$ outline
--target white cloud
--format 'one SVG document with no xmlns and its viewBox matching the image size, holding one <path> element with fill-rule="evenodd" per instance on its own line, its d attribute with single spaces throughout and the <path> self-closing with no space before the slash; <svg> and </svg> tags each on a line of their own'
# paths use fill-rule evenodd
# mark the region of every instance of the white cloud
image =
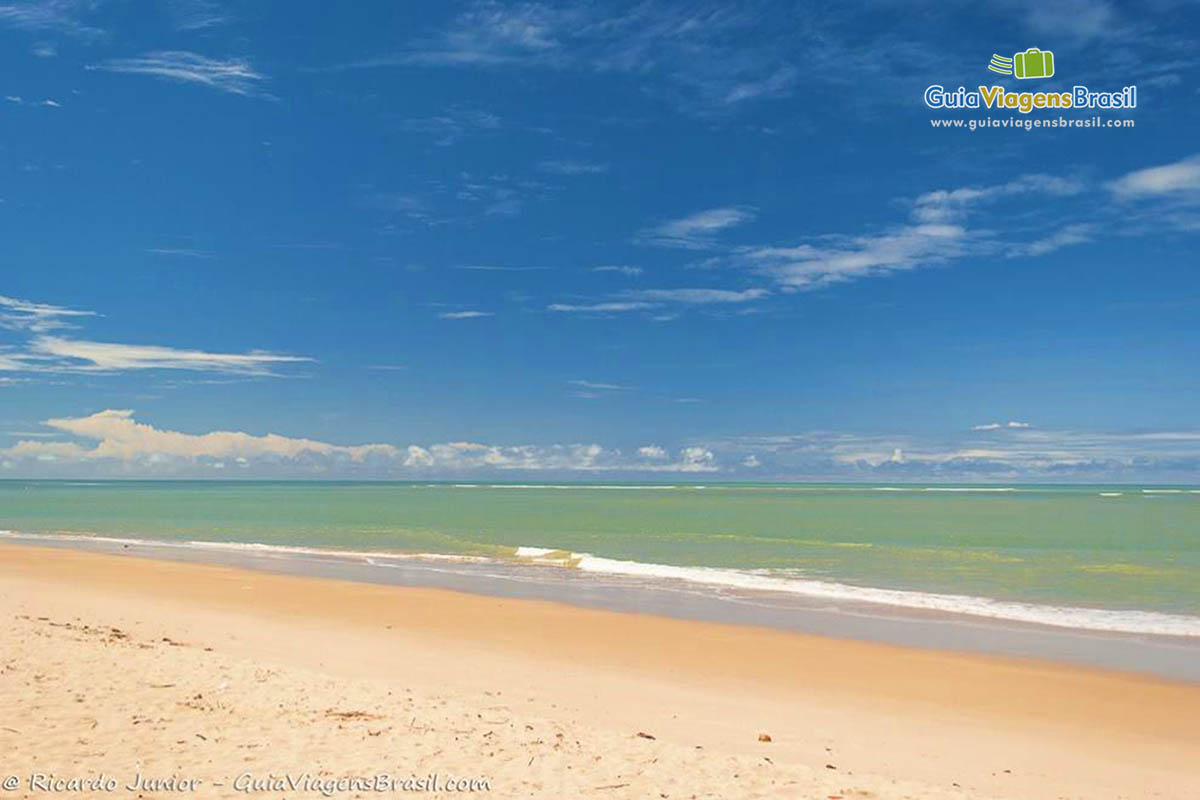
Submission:
<svg viewBox="0 0 1200 800">
<path fill-rule="evenodd" d="M 46 419 L 44 425 L 82 441 L 40 441 L 28 438 L 0 451 L 0 456 L 17 461 L 99 467 L 107 464 L 135 470 L 149 469 L 153 474 L 199 466 L 209 468 L 229 460 L 257 469 L 305 467 L 319 471 L 335 468 L 373 469 L 384 474 L 433 471 L 449 474 L 496 471 L 565 472 L 710 472 L 718 470 L 715 455 L 707 448 L 695 446 L 682 449 L 673 461 L 664 452 L 640 450 L 637 458 L 624 457 L 620 450 L 595 444 L 566 444 L 501 446 L 462 441 L 423 445 L 396 446 L 389 444 L 338 445 L 322 441 L 271 434 L 257 435 L 230 430 L 195 434 L 164 430 L 136 420 L 131 410 L 110 409 L 83 417 Z"/>
<path fill-rule="evenodd" d="M 85 39 L 97 39 L 105 36 L 105 31 L 82 22 L 81 16 L 94 9 L 97 4 L 86 0 L 28 0 L 24 2 L 0 4 L 0 24 L 24 30 L 37 31 L 53 31 Z"/>
<path fill-rule="evenodd" d="M 1029 423 L 1018 421 L 1011 421 L 1004 423 L 994 422 L 972 426 L 972 430 L 977 431 L 991 431 L 1005 428 L 1012 429 L 1022 429 L 1031 427 Z"/>
<path fill-rule="evenodd" d="M 82 460 L 111 459 L 128 462 L 160 457 L 173 457 L 186 459 L 209 458 L 282 458 L 293 459 L 309 454 L 324 456 L 342 456 L 358 462 L 371 455 L 393 456 L 396 450 L 388 445 L 339 446 L 307 439 L 297 439 L 271 434 L 256 436 L 241 432 L 219 431 L 198 435 L 162 430 L 134 420 L 132 411 L 109 409 L 86 417 L 49 419 L 44 424 L 59 431 L 97 443 L 93 448 L 85 448 L 75 443 L 23 441 L 4 452 L 9 456 L 44 455 Z"/>
<path fill-rule="evenodd" d="M 569 384 L 580 388 L 593 390 L 606 391 L 620 391 L 625 390 L 629 387 L 611 383 L 597 382 L 586 380 L 569 380 Z"/>
<path fill-rule="evenodd" d="M 66 320 L 74 318 L 95 316 L 94 312 L 35 302 L 0 295 L 0 326 L 12 329 L 25 329 L 35 332 L 43 332 L 57 328 L 72 327 Z"/>
<path fill-rule="evenodd" d="M 1098 38 L 1110 38 L 1123 29 L 1111 4 L 1105 0 L 1063 0 L 1049 5 L 1035 0 L 1010 0 L 1011 4 L 1025 12 L 1025 24 L 1036 34 L 1070 37 L 1082 41 Z"/>
<path fill-rule="evenodd" d="M 640 275 L 644 272 L 643 268 L 634 266 L 620 265 L 606 265 L 591 268 L 593 272 L 608 272 L 617 273 L 632 277 Z"/>
<path fill-rule="evenodd" d="M 661 304 L 644 302 L 602 302 L 590 304 L 565 304 L 559 303 L 547 305 L 547 310 L 557 312 L 588 313 L 615 313 L 659 308 Z"/>
<path fill-rule="evenodd" d="M 550 173 L 569 176 L 605 173 L 610 168 L 608 164 L 574 160 L 549 160 L 541 162 L 538 166 L 540 170 Z"/>
<path fill-rule="evenodd" d="M 92 69 L 120 73 L 151 75 L 169 80 L 203 85 L 222 92 L 245 96 L 259 95 L 266 76 L 256 71 L 246 59 L 213 59 L 189 51 L 155 51 L 136 58 L 112 59 L 87 68 Z"/>
<path fill-rule="evenodd" d="M 467 68 L 515 68 L 568 69 L 634 75 L 656 85 L 646 91 L 663 91 L 684 110 L 714 113 L 758 99 L 785 95 L 799 76 L 778 36 L 750 39 L 744 33 L 762 25 L 762 14 L 724 4 L 677 5 L 641 2 L 621 8 L 603 8 L 594 4 L 525 2 L 513 4 L 477 0 L 439 31 L 412 39 L 404 49 L 333 68 L 354 69 L 415 65 Z"/>
<path fill-rule="evenodd" d="M 735 304 L 749 303 L 769 296 L 770 291 L 760 288 L 737 290 L 706 288 L 678 288 L 674 289 L 655 289 L 631 290 L 619 293 L 614 300 L 585 304 L 568 304 L 558 303 L 547 306 L 548 310 L 558 312 L 591 313 L 618 313 L 659 309 L 668 304 L 688 305 Z M 667 320 L 674 319 L 675 315 L 667 315 L 661 318 Z"/>
<path fill-rule="evenodd" d="M 638 455 L 644 458 L 658 460 L 662 460 L 668 458 L 668 454 L 666 450 L 660 446 L 653 445 L 643 446 L 638 448 Z"/>
<path fill-rule="evenodd" d="M 761 247 L 745 251 L 744 256 L 756 271 L 773 278 L 789 289 L 808 289 L 825 287 L 832 284 L 942 263 L 964 254 L 968 237 L 966 229 L 960 226 L 944 224 L 918 224 L 899 227 L 885 233 L 845 238 L 830 237 L 833 245 L 802 244 L 790 247 Z"/>
<path fill-rule="evenodd" d="M 168 247 L 159 247 L 157 248 L 147 248 L 146 252 L 154 255 L 174 257 L 179 257 L 201 259 L 210 259 L 215 256 L 211 253 L 206 251 L 190 248 Z"/>
<path fill-rule="evenodd" d="M 791 246 L 765 246 L 740 248 L 736 255 L 738 261 L 756 272 L 773 278 L 790 290 L 814 289 L 848 281 L 943 264 L 973 253 L 989 254 L 999 249 L 989 232 L 972 230 L 965 224 L 971 213 L 983 203 L 1032 194 L 1061 197 L 1079 194 L 1085 187 L 1073 179 L 1032 173 L 998 185 L 932 191 L 919 196 L 910 204 L 910 221 L 879 233 L 855 236 L 829 235 Z M 1083 240 L 1083 229 L 1075 228 L 1048 239 L 1023 247 L 1043 252 Z"/>
<path fill-rule="evenodd" d="M 211 0 L 169 0 L 168 5 L 175 29 L 188 31 L 205 29 L 225 24 L 229 22 L 231 18 L 218 3 Z"/>
<path fill-rule="evenodd" d="M 443 147 L 453 145 L 470 134 L 498 130 L 503 125 L 500 117 L 489 112 L 460 108 L 451 108 L 434 116 L 408 118 L 402 121 L 400 126 L 406 131 L 433 136 L 435 144 Z"/>
<path fill-rule="evenodd" d="M 664 246 L 691 249 L 706 249 L 715 245 L 715 234 L 754 219 L 755 213 L 752 209 L 732 206 L 704 210 L 679 219 L 667 221 L 645 231 L 639 236 L 638 241 Z"/>
<path fill-rule="evenodd" d="M 740 83 L 733 86 L 726 95 L 724 99 L 726 103 L 740 103 L 750 100 L 765 97 L 779 97 L 787 95 L 799 76 L 798 70 L 790 66 L 786 66 L 763 78 Z"/>
<path fill-rule="evenodd" d="M 311 362 L 310 358 L 262 352 L 238 354 L 179 349 L 161 346 L 120 344 L 69 339 L 53 336 L 39 336 L 30 343 L 27 360 L 50 359 L 42 362 L 55 369 L 74 371 L 95 371 L 104 372 L 149 369 L 185 370 L 257 375 L 271 374 L 271 370 L 278 365 Z"/>
<path fill-rule="evenodd" d="M 1097 226 L 1089 223 L 1077 223 L 1067 225 L 1049 235 L 1031 242 L 1010 248 L 1009 254 L 1015 256 L 1038 256 L 1048 254 L 1063 248 L 1092 241 L 1098 231 Z"/>
<path fill-rule="evenodd" d="M 1194 155 L 1174 163 L 1133 171 L 1110 183 L 1107 188 L 1119 199 L 1128 200 L 1149 197 L 1177 197 L 1185 195 L 1200 196 L 1200 155 Z"/>
<path fill-rule="evenodd" d="M 445 312 L 438 314 L 439 319 L 452 320 L 457 320 L 481 318 L 494 316 L 493 312 L 487 312 L 475 310 L 465 310 L 463 311 Z"/>
<path fill-rule="evenodd" d="M 32 337 L 17 347 L 0 348 L 0 372 L 55 373 L 108 373 L 135 370 L 183 370 L 259 376 L 272 375 L 275 368 L 285 365 L 312 362 L 311 358 L 259 351 L 243 353 L 222 353 L 157 346 L 93 341 L 67 337 L 53 332 L 76 327 L 75 320 L 96 316 L 95 312 L 4 296 L 0 296 L 0 326 Z"/>
<path fill-rule="evenodd" d="M 636 299 L 657 302 L 669 302 L 698 305 L 703 304 L 730 304 L 745 303 L 764 298 L 770 294 L 767 290 L 759 288 L 740 290 L 731 290 L 704 288 L 682 288 L 678 289 L 650 289 L 629 291 L 626 295 Z"/>
</svg>

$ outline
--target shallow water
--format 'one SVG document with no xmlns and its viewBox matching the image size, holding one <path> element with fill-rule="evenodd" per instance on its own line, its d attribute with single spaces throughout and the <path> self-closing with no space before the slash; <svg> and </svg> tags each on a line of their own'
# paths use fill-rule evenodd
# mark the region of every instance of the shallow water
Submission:
<svg viewBox="0 0 1200 800">
<path fill-rule="evenodd" d="M 31 532 L 64 532 L 154 540 L 231 542 L 377 552 L 471 555 L 511 561 L 522 556 L 572 569 L 651 581 L 667 579 L 693 583 L 701 592 L 740 588 L 795 593 L 818 598 L 857 600 L 1099 630 L 1200 635 L 1200 490 L 1186 487 L 1056 486 L 965 487 L 958 486 L 718 485 L 474 485 L 387 483 L 138 482 L 0 481 L 0 528 Z"/>
</svg>

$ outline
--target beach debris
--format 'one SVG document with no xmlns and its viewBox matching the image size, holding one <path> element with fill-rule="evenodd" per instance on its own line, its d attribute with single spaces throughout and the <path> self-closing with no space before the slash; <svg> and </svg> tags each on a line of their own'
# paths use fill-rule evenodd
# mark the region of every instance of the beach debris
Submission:
<svg viewBox="0 0 1200 800">
<path fill-rule="evenodd" d="M 825 763 L 825 768 L 831 770 L 836 770 L 837 768 L 835 765 L 827 763 L 826 765 Z"/>
<path fill-rule="evenodd" d="M 629 786 L 631 784 L 625 783 L 617 784 L 606 785 L 595 787 L 595 791 L 606 790 L 610 790 L 622 788 Z"/>
<path fill-rule="evenodd" d="M 382 715 L 368 713 L 368 712 L 356 710 L 352 711 L 337 711 L 333 709 L 327 709 L 324 714 L 328 717 L 344 720 L 373 719 L 383 719 Z"/>
<path fill-rule="evenodd" d="M 645 739 L 650 740 L 656 740 L 655 736 L 645 732 L 640 731 L 636 733 L 636 737 Z"/>
<path fill-rule="evenodd" d="M 757 738 L 759 742 L 768 743 L 773 742 L 772 738 L 769 734 L 765 733 L 759 733 Z"/>
</svg>

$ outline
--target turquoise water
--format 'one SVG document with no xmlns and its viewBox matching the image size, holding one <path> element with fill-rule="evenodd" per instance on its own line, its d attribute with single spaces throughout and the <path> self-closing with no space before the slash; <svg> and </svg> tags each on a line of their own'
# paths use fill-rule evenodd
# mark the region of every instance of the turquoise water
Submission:
<svg viewBox="0 0 1200 800">
<path fill-rule="evenodd" d="M 513 559 L 518 547 L 546 548 L 602 557 L 584 564 L 598 570 L 610 559 L 638 564 L 717 569 L 739 574 L 1092 609 L 1131 609 L 1200 617 L 1200 490 L 1147 491 L 1142 487 L 1018 486 L 1009 491 L 950 491 L 948 487 L 891 487 L 791 485 L 527 487 L 389 483 L 133 482 L 0 481 L 0 529 L 27 532 L 61 532 L 157 540 L 231 542 L 367 551 L 454 554 Z"/>
</svg>

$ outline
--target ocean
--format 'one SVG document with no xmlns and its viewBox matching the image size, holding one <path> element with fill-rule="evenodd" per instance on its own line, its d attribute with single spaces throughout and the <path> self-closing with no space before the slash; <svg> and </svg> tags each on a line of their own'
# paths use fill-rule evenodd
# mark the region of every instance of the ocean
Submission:
<svg viewBox="0 0 1200 800">
<path fill-rule="evenodd" d="M 1200 489 L 1183 487 L 1083 486 L 976 486 L 513 484 L 148 481 L 9 481 L 0 481 L 0 529 L 11 533 L 167 543 L 178 547 L 350 553 L 357 557 L 412 556 L 480 564 L 537 566 L 545 571 L 678 587 L 694 594 L 799 596 L 823 602 L 849 601 L 1096 631 L 1200 637 Z"/>
</svg>

